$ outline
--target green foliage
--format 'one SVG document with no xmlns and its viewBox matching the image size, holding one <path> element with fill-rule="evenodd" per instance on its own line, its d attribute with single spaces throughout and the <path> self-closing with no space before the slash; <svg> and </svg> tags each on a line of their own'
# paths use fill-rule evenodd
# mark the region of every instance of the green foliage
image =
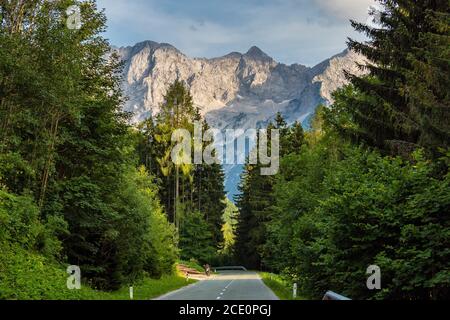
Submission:
<svg viewBox="0 0 450 320">
<path fill-rule="evenodd" d="M 211 232 L 203 214 L 199 212 L 187 212 L 184 217 L 182 227 L 180 233 L 180 240 L 179 244 L 181 249 L 181 255 L 182 259 L 187 260 L 191 258 L 196 258 L 201 263 L 208 263 L 216 253 L 216 249 L 213 241 Z"/>
<path fill-rule="evenodd" d="M 301 291 L 310 297 L 320 299 L 327 290 L 332 290 L 356 299 L 378 298 L 397 299 L 441 299 L 448 294 L 448 275 L 450 218 L 449 213 L 450 195 L 448 185 L 449 174 L 441 178 L 435 176 L 436 167 L 441 167 L 440 163 L 433 163 L 424 159 L 420 153 L 415 154 L 414 163 L 405 162 L 398 158 L 383 157 L 376 153 L 344 145 L 339 148 L 340 154 L 336 159 L 333 150 L 334 139 L 325 136 L 316 144 L 305 146 L 299 154 L 285 157 L 282 162 L 282 168 L 274 187 L 276 198 L 271 221 L 267 224 L 268 236 L 264 257 L 265 263 L 275 270 L 282 272 L 291 279 L 299 282 Z M 383 291 L 369 291 L 366 286 L 366 268 L 374 264 L 381 267 Z M 442 162 L 449 162 L 447 157 Z"/>
<path fill-rule="evenodd" d="M 347 116 L 339 115 L 340 120 L 351 120 L 352 124 L 347 127 L 348 121 L 336 121 L 337 129 L 346 136 L 394 155 L 408 156 L 413 149 L 422 148 L 428 150 L 428 156 L 435 158 L 441 155 L 440 148 L 448 149 L 450 140 L 449 113 L 450 96 L 449 92 L 450 82 L 449 64 L 450 60 L 450 29 L 449 25 L 450 7 L 448 0 L 409 1 L 405 0 L 382 0 L 384 11 L 381 16 L 381 27 L 372 27 L 352 21 L 353 28 L 369 37 L 369 41 L 365 42 L 349 41 L 349 48 L 365 56 L 370 60 L 365 67 L 371 75 L 360 77 L 349 75 L 353 89 L 351 94 L 338 94 L 337 104 L 341 106 L 340 111 L 346 110 Z"/>
<path fill-rule="evenodd" d="M 178 256 L 178 250 L 175 245 L 175 230 L 173 225 L 169 224 L 165 215 L 157 199 L 157 190 L 152 181 L 152 176 L 151 178 L 142 166 L 138 171 L 132 171 L 122 182 L 116 210 L 121 213 L 121 217 L 117 221 L 117 228 L 119 237 L 117 239 L 117 252 L 122 253 L 119 258 L 123 265 L 121 274 L 126 275 L 125 281 L 120 282 L 130 282 L 138 278 L 142 269 L 152 276 L 160 277 L 163 274 L 171 273 L 174 264 Z"/>
<path fill-rule="evenodd" d="M 129 300 L 129 289 L 128 284 L 116 291 L 110 292 L 99 291 L 91 289 L 86 283 L 82 283 L 81 290 L 68 290 L 66 284 L 68 275 L 65 271 L 63 266 L 51 262 L 42 256 L 24 249 L 16 245 L 7 244 L 3 245 L 0 254 L 0 299 L 23 300 Z M 137 281 L 133 284 L 135 300 L 146 300 L 154 298 L 171 291 L 178 289 L 195 281 L 190 279 L 188 282 L 184 277 L 176 275 L 164 275 L 158 279 L 153 279 L 146 277 Z"/>
<path fill-rule="evenodd" d="M 60 243 L 54 235 L 66 226 L 63 222 L 53 217 L 45 224 L 40 221 L 38 208 L 29 196 L 17 196 L 0 189 L 0 299 L 28 299 L 69 298 L 73 297 L 66 288 L 66 281 L 67 277 L 62 269 L 55 262 L 55 258 L 59 256 L 61 249 Z"/>
<path fill-rule="evenodd" d="M 241 194 L 237 196 L 236 204 L 239 209 L 239 214 L 236 235 L 236 246 L 235 251 L 237 260 L 249 269 L 256 269 L 261 267 L 261 249 L 266 239 L 265 234 L 265 222 L 267 222 L 268 216 L 267 210 L 272 204 L 273 199 L 272 190 L 273 177 L 264 176 L 260 175 L 260 166 L 247 164 L 241 178 L 242 180 L 239 190 Z"/>
<path fill-rule="evenodd" d="M 41 221 L 39 211 L 32 198 L 28 196 L 17 196 L 7 192 L 4 190 L 0 190 L 0 242 L 6 244 L 15 244 L 27 250 L 35 250 L 40 252 L 49 258 L 55 258 L 59 256 L 61 251 L 61 243 L 55 236 L 66 232 L 67 225 L 64 221 L 58 217 L 49 216 L 46 221 Z"/>
<path fill-rule="evenodd" d="M 265 285 L 267 285 L 275 294 L 280 300 L 299 300 L 304 300 L 304 298 L 300 296 L 297 291 L 297 297 L 294 299 L 293 294 L 293 283 L 283 277 L 279 275 L 274 274 L 265 272 L 258 272 Z"/>
<path fill-rule="evenodd" d="M 205 214 L 205 218 L 209 225 L 215 247 L 218 249 L 223 246 L 224 240 L 224 235 L 222 230 L 223 222 L 223 215 L 226 209 L 224 185 L 224 174 L 222 166 L 218 164 L 206 165 L 208 164 L 196 165 L 194 174 L 193 199 L 193 210 L 197 210 Z"/>
<path fill-rule="evenodd" d="M 235 251 L 236 259 L 247 267 L 253 269 L 261 268 L 264 263 L 263 257 L 267 238 L 267 222 L 271 221 L 272 211 L 272 206 L 275 200 L 275 195 L 273 191 L 273 187 L 275 180 L 275 176 L 262 176 L 260 170 L 262 166 L 258 165 L 247 164 L 241 177 L 241 183 L 239 187 L 240 194 L 236 197 L 236 204 L 239 210 L 238 222 L 236 230 L 236 236 Z M 269 124 L 268 129 L 268 133 L 272 128 L 280 130 L 280 155 L 287 155 L 294 154 L 299 151 L 304 141 L 304 135 L 303 130 L 297 122 L 289 128 L 279 113 L 276 119 L 276 125 Z"/>
<path fill-rule="evenodd" d="M 153 182 L 154 178 L 142 170 L 136 171 L 135 136 L 127 122 L 129 115 L 121 111 L 122 95 L 119 87 L 121 64 L 106 40 L 100 36 L 106 25 L 105 13 L 98 11 L 94 1 L 13 1 L 0 4 L 0 101 L 0 172 L 2 188 L 0 192 L 0 240 L 13 251 L 23 250 L 16 258 L 26 261 L 37 261 L 45 256 L 48 262 L 79 265 L 87 282 L 94 287 L 111 290 L 136 281 L 146 275 L 159 276 L 173 271 L 173 265 L 178 256 L 174 226 L 168 223 L 158 199 L 158 191 Z M 70 30 L 65 23 L 66 9 L 74 3 L 80 6 L 83 22 L 80 30 Z M 22 273 L 14 273 L 15 265 L 6 269 L 5 277 L 14 282 L 14 276 L 21 277 Z M 49 267 L 49 272 L 59 281 L 55 271 Z"/>
<path fill-rule="evenodd" d="M 196 282 L 196 280 L 190 279 L 188 280 L 184 277 L 177 275 L 165 275 L 157 279 L 145 278 L 137 282 L 133 287 L 134 300 L 146 300 L 153 299 L 165 294 Z M 114 292 L 105 294 L 104 292 L 95 292 L 95 299 L 116 300 L 129 300 L 129 287 L 127 286 Z"/>
<path fill-rule="evenodd" d="M 94 299 L 93 291 L 85 287 L 80 290 L 68 290 L 66 284 L 68 274 L 64 272 L 64 268 L 57 264 L 51 262 L 41 255 L 29 250 L 26 250 L 16 244 L 6 243 L 1 243 L 2 249 L 0 253 L 0 299 L 23 300 L 40 300 L 44 299 L 59 300 L 74 299 Z"/>
<path fill-rule="evenodd" d="M 35 247 L 37 237 L 42 231 L 42 226 L 39 220 L 39 210 L 30 198 L 31 197 L 23 197 L 15 196 L 0 189 L 0 217 L 1 227 L 0 240 L 17 243 L 27 249 L 31 249 Z"/>
<path fill-rule="evenodd" d="M 171 156 L 172 150 L 176 143 L 171 139 L 175 129 L 184 129 L 194 136 L 194 121 L 198 121 L 202 128 L 203 133 L 208 129 L 208 125 L 202 120 L 198 111 L 193 106 L 192 97 L 186 85 L 180 81 L 176 81 L 166 90 L 165 101 L 161 107 L 161 113 L 154 119 L 148 119 L 140 124 L 137 136 L 138 146 L 137 148 L 141 164 L 145 165 L 147 169 L 155 175 L 159 188 L 159 196 L 170 221 L 174 223 L 181 235 L 185 223 L 183 219 L 191 212 L 197 211 L 202 213 L 208 225 L 208 233 L 212 239 L 214 247 L 218 250 L 223 244 L 222 217 L 225 209 L 224 174 L 220 164 L 185 164 L 175 165 Z M 200 144 L 205 148 L 207 143 L 192 140 L 189 141 L 192 151 L 195 144 Z M 198 259 L 204 259 L 204 257 L 191 256 Z"/>
<path fill-rule="evenodd" d="M 367 57 L 370 74 L 362 77 L 350 76 L 351 84 L 334 93 L 334 104 L 329 108 L 319 107 L 311 132 L 306 133 L 306 143 L 299 152 L 283 154 L 280 171 L 275 180 L 271 196 L 275 201 L 267 214 L 270 218 L 257 228 L 266 228 L 266 238 L 262 252 L 263 263 L 293 281 L 298 281 L 302 292 L 310 298 L 321 298 L 326 290 L 332 290 L 356 299 L 445 299 L 449 294 L 450 229 L 449 152 L 450 131 L 449 126 L 449 5 L 449 1 L 380 1 L 385 8 L 379 29 L 352 22 L 357 31 L 365 33 L 371 39 L 366 44 L 350 40 L 349 47 Z M 366 286 L 366 270 L 369 265 L 377 265 L 381 268 L 382 290 L 369 291 Z M 241 206 L 245 214 L 249 206 Z"/>
<path fill-rule="evenodd" d="M 226 207 L 225 211 L 223 215 L 223 222 L 222 231 L 224 238 L 224 243 L 222 251 L 225 254 L 232 255 L 233 248 L 235 243 L 236 233 L 236 229 L 238 214 L 238 210 L 235 204 L 227 198 L 226 200 Z"/>
<path fill-rule="evenodd" d="M 193 133 L 193 121 L 201 118 L 187 87 L 179 80 L 169 87 L 158 118 L 146 120 L 135 132 L 127 123 L 129 115 L 120 111 L 123 99 L 119 88 L 121 67 L 117 56 L 110 53 L 110 45 L 100 35 L 105 29 L 106 17 L 96 9 L 95 1 L 11 1 L 0 3 L 0 299 L 127 299 L 127 286 L 134 283 L 137 299 L 146 299 L 186 284 L 184 279 L 170 275 L 178 255 L 178 237 L 183 260 L 194 258 L 203 263 L 229 261 L 231 253 L 249 268 L 266 268 L 283 273 L 283 278 L 263 276 L 269 285 L 287 298 L 289 282 L 298 281 L 302 294 L 319 299 L 330 289 L 356 299 L 446 299 L 450 294 L 450 262 L 449 107 L 449 0 L 430 1 L 383 0 L 382 28 L 373 28 L 353 22 L 355 29 L 369 36 L 369 43 L 349 42 L 349 47 L 367 57 L 370 74 L 362 77 L 350 76 L 351 84 L 333 94 L 335 102 L 330 108 L 320 107 L 312 124 L 312 131 L 305 133 L 298 122 L 289 127 L 279 113 L 268 129 L 279 129 L 281 134 L 281 169 L 277 176 L 260 176 L 260 165 L 246 165 L 237 202 L 239 213 L 234 231 L 234 209 L 224 201 L 223 172 L 219 165 L 174 165 L 170 158 L 173 130 L 181 127 Z M 79 291 L 68 291 L 63 265 L 80 265 L 85 286 Z M 80 5 L 83 23 L 81 30 L 69 30 L 64 23 L 65 9 L 76 2 Z M 381 266 L 382 291 L 369 291 L 366 287 L 366 268 L 373 264 Z M 88 287 L 119 291 L 98 292 Z M 209 127 L 203 121 L 203 131 Z"/>
<path fill-rule="evenodd" d="M 239 263 L 236 258 L 235 248 L 236 240 L 236 235 L 238 220 L 238 209 L 234 203 L 227 198 L 224 202 L 226 206 L 226 208 L 222 217 L 222 226 L 221 231 L 224 239 L 219 250 L 216 252 L 215 256 L 210 259 L 209 264 L 216 266 L 237 265 L 235 264 Z"/>
<path fill-rule="evenodd" d="M 320 108 L 313 122 L 313 130 L 305 134 L 305 143 L 298 152 L 286 154 L 281 158 L 280 171 L 274 182 L 272 196 L 275 202 L 266 212 L 270 218 L 262 225 L 266 231 L 266 239 L 261 249 L 262 264 L 277 272 L 281 272 L 289 282 L 299 282 L 299 291 L 310 298 L 320 299 L 327 290 L 332 290 L 356 299 L 442 299 L 448 295 L 449 281 L 449 236 L 450 228 L 448 155 L 433 161 L 427 160 L 423 153 L 415 152 L 409 156 L 410 161 L 383 156 L 376 152 L 357 147 L 336 136 L 335 126 L 330 125 L 329 111 Z M 378 265 L 381 269 L 382 291 L 369 291 L 366 286 L 366 270 L 369 265 Z M 349 128 L 353 123 L 346 113 L 339 113 L 340 99 L 330 110 L 341 117 L 337 118 Z M 354 94 L 349 87 L 336 94 L 344 96 Z"/>
</svg>

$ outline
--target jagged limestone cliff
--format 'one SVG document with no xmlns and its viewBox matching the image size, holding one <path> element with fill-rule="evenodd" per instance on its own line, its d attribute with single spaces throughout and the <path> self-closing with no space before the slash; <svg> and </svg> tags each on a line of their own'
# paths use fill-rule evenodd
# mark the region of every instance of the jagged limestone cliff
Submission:
<svg viewBox="0 0 450 320">
<path fill-rule="evenodd" d="M 213 128 L 221 129 L 238 128 L 243 129 L 263 127 L 274 118 L 277 112 L 281 112 L 288 122 L 301 121 L 306 127 L 318 104 L 332 104 L 332 92 L 347 83 L 343 70 L 356 74 L 362 74 L 357 64 L 365 64 L 365 58 L 353 52 L 345 51 L 311 68 L 299 64 L 287 65 L 276 62 L 257 47 L 252 47 L 244 54 L 234 52 L 222 57 L 210 59 L 188 57 L 171 45 L 149 41 L 145 41 L 134 46 L 116 49 L 124 63 L 123 89 L 128 99 L 124 109 L 134 113 L 132 121 L 136 123 L 158 112 L 168 86 L 177 79 L 185 82 L 190 89 L 195 104 Z M 240 170 L 240 166 L 225 166 L 227 189 L 231 197 L 235 192 Z"/>
</svg>

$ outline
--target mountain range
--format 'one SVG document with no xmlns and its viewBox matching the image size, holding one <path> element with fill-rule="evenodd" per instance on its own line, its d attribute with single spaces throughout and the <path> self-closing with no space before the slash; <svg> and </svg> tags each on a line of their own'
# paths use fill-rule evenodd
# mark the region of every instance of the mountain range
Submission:
<svg viewBox="0 0 450 320">
<path fill-rule="evenodd" d="M 332 103 L 332 92 L 347 83 L 344 71 L 359 75 L 363 73 L 357 64 L 366 64 L 365 58 L 351 51 L 346 50 L 312 67 L 297 64 L 287 65 L 276 61 L 257 47 L 252 47 L 245 53 L 233 52 L 221 57 L 209 59 L 189 57 L 170 44 L 145 41 L 129 47 L 114 48 L 124 63 L 122 88 L 128 100 L 124 106 L 125 110 L 133 113 L 132 122 L 137 123 L 158 112 L 168 86 L 176 80 L 184 81 L 191 91 L 194 102 L 211 127 L 219 129 L 243 129 L 264 127 L 274 118 L 277 112 L 281 112 L 289 124 L 299 120 L 306 129 L 317 106 L 321 104 L 328 105 Z M 236 193 L 242 166 L 238 165 L 224 165 L 226 177 L 226 189 L 231 199 Z"/>
</svg>

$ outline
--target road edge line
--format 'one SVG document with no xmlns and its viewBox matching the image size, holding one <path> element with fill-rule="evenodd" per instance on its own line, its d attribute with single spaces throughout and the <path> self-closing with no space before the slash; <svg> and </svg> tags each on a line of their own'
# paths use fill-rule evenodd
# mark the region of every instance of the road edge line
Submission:
<svg viewBox="0 0 450 320">
<path fill-rule="evenodd" d="M 149 299 L 152 300 L 161 300 L 174 294 L 180 292 L 197 285 L 202 282 L 200 281 L 196 281 L 198 282 L 193 283 L 178 289 L 164 294 L 159 296 L 155 298 Z"/>
</svg>

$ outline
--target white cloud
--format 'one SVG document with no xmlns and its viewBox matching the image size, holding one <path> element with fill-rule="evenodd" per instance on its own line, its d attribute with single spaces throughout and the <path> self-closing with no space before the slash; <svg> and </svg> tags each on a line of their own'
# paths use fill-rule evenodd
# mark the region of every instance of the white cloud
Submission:
<svg viewBox="0 0 450 320">
<path fill-rule="evenodd" d="M 338 0 L 334 1 L 318 0 L 275 0 L 251 1 L 229 0 L 229 2 L 214 2 L 219 4 L 202 12 L 188 11 L 178 8 L 176 12 L 163 6 L 168 3 L 158 0 L 98 0 L 99 6 L 106 8 L 109 28 L 107 35 L 114 45 L 132 45 L 137 42 L 147 40 L 170 43 L 190 56 L 201 57 L 213 57 L 223 55 L 233 51 L 245 52 L 251 46 L 256 45 L 280 62 L 312 65 L 339 52 L 345 48 L 346 37 L 355 35 L 347 19 L 359 11 L 363 22 L 367 17 L 367 9 L 372 0 Z M 225 16 L 219 12 L 228 12 Z M 217 13 L 222 18 L 217 20 Z M 235 14 L 229 17 L 230 12 Z"/>
<path fill-rule="evenodd" d="M 367 19 L 369 6 L 374 4 L 376 0 L 314 0 L 317 4 L 329 14 L 337 18 L 342 19 L 356 19 L 363 22 Z"/>
<path fill-rule="evenodd" d="M 199 23 L 195 18 L 191 17 L 175 16 L 157 9 L 157 5 L 152 5 L 153 0 L 143 2 L 139 1 L 111 0 L 99 1 L 100 5 L 106 8 L 106 15 L 113 28 L 115 33 L 129 33 L 130 37 L 130 45 L 137 41 L 150 40 L 161 42 L 166 42 L 176 46 L 183 51 L 188 51 L 188 54 L 199 55 L 209 46 L 220 44 L 232 43 L 238 40 L 233 32 L 227 28 L 209 21 Z M 124 45 L 123 42 L 118 45 Z"/>
</svg>

